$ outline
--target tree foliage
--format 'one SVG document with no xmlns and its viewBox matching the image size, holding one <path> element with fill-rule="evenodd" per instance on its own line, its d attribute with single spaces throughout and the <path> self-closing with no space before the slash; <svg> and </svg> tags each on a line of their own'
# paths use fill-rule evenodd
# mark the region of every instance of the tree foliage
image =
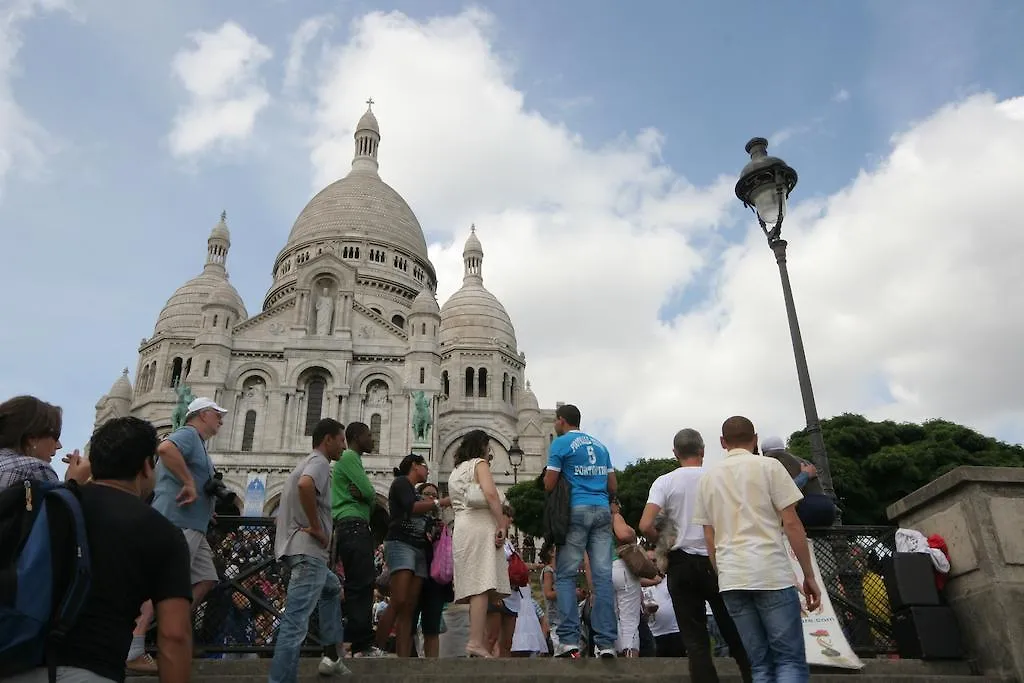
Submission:
<svg viewBox="0 0 1024 683">
<path fill-rule="evenodd" d="M 628 465 L 617 473 L 618 495 L 620 502 L 622 515 L 629 525 L 636 529 L 647 501 L 651 486 L 658 477 L 671 471 L 678 467 L 678 462 L 673 458 L 662 458 L 658 459 L 640 459 Z"/>
<path fill-rule="evenodd" d="M 938 419 L 918 424 L 887 421 L 873 422 L 860 415 L 846 413 L 823 421 L 821 425 L 834 484 L 846 524 L 888 524 L 885 507 L 949 471 L 963 465 L 1024 467 L 1024 447 L 1005 443 L 949 421 Z M 806 431 L 793 432 L 789 442 L 790 452 L 811 460 L 810 442 Z"/>
<path fill-rule="evenodd" d="M 543 537 L 543 516 L 545 495 L 540 478 L 523 481 L 509 488 L 506 493 L 507 500 L 513 506 L 515 515 L 515 525 L 523 533 L 536 537 Z"/>
</svg>

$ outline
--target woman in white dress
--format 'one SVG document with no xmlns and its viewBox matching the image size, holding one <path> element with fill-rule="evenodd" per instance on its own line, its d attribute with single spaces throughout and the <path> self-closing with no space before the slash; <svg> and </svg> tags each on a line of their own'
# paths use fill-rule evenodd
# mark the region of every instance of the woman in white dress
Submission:
<svg viewBox="0 0 1024 683">
<path fill-rule="evenodd" d="M 454 456 L 454 467 L 449 480 L 449 494 L 455 518 L 452 540 L 454 567 L 454 595 L 456 603 L 470 602 L 470 632 L 465 654 L 472 657 L 491 657 L 486 648 L 487 606 L 492 597 L 509 595 L 511 591 L 504 549 L 508 521 L 502 514 L 503 497 L 496 487 L 489 467 L 491 456 L 488 434 L 481 430 L 474 430 L 465 435 Z"/>
</svg>

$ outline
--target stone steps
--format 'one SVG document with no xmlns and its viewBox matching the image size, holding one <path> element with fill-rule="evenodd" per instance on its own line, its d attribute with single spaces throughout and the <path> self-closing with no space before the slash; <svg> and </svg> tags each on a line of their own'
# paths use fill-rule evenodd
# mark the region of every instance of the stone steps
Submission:
<svg viewBox="0 0 1024 683">
<path fill-rule="evenodd" d="M 549 658 L 477 659 L 403 659 L 345 660 L 354 675 L 345 679 L 349 681 L 414 682 L 454 683 L 462 681 L 497 683 L 514 683 L 543 680 L 639 681 L 653 683 L 689 683 L 691 679 L 685 659 L 553 660 Z M 859 671 L 814 668 L 811 681 L 825 683 L 1005 683 L 999 679 L 972 675 L 967 662 L 925 662 L 917 660 L 865 660 L 865 667 Z M 268 678 L 270 658 L 241 660 L 196 660 L 191 681 L 195 683 L 244 683 Z M 734 661 L 718 658 L 716 665 L 722 683 L 740 683 L 741 679 Z M 299 679 L 309 683 L 328 681 L 316 674 L 317 658 L 302 658 Z M 158 683 L 155 677 L 131 676 L 128 683 Z"/>
</svg>

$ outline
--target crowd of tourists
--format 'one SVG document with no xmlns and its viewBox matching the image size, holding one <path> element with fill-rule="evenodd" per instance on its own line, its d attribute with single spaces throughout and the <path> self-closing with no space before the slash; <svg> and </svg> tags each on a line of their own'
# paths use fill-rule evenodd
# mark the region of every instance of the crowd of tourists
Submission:
<svg viewBox="0 0 1024 683">
<path fill-rule="evenodd" d="M 705 462 L 704 438 L 694 429 L 680 429 L 671 446 L 680 467 L 654 481 L 637 531 L 621 516 L 611 455 L 598 438 L 581 430 L 581 413 L 574 405 L 560 405 L 542 483 L 557 512 L 547 521 L 553 535 L 541 550 L 536 600 L 529 569 L 508 534 L 516 515 L 491 475 L 490 435 L 471 430 L 459 442 L 445 497 L 422 456 L 410 454 L 396 467 L 388 498 L 389 524 L 381 550 L 369 525 L 377 498 L 361 457 L 375 450 L 369 426 L 321 419 L 313 430 L 310 450 L 285 481 L 277 516 L 274 554 L 288 569 L 287 597 L 275 639 L 270 682 L 296 681 L 311 616 L 316 612 L 322 651 L 316 670 L 323 676 L 347 676 L 346 658 L 439 657 L 446 610 L 464 609 L 469 622 L 461 654 L 468 657 L 550 656 L 554 658 L 687 657 L 693 681 L 718 681 L 713 657 L 729 653 L 736 661 L 744 681 L 808 681 L 800 612 L 816 610 L 820 600 L 802 520 L 817 523 L 835 512 L 817 495 L 814 467 L 788 454 L 780 440 L 759 440 L 751 420 L 737 415 L 724 421 L 720 441 L 726 455 L 712 466 Z M 63 484 L 50 463 L 61 446 L 61 410 L 36 398 L 22 395 L 0 404 L 0 678 L 25 683 L 121 683 L 128 672 L 157 674 L 166 683 L 189 681 L 192 656 L 192 615 L 219 580 L 207 534 L 219 481 L 204 444 L 219 431 L 226 411 L 207 397 L 190 403 L 184 425 L 160 441 L 152 424 L 134 417 L 113 418 L 91 435 L 87 459 L 77 451 L 67 455 Z M 34 602 L 27 599 L 29 569 L 38 568 L 45 547 L 47 570 Z M 156 659 L 145 652 L 145 636 L 156 616 Z M 795 582 L 786 542 L 802 568 L 803 581 Z M 41 622 L 32 633 L 13 626 Z"/>
</svg>

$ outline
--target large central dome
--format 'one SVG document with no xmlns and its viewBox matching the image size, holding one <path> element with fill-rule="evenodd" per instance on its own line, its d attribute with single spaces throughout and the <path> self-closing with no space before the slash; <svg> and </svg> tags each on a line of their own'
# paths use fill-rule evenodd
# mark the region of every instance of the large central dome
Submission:
<svg viewBox="0 0 1024 683">
<path fill-rule="evenodd" d="M 423 232 L 413 212 L 401 196 L 375 174 L 353 172 L 329 185 L 312 198 L 299 215 L 291 230 L 286 248 L 310 241 L 328 238 L 352 238 L 383 242 L 402 249 L 426 262 L 429 258 Z"/>
<path fill-rule="evenodd" d="M 285 250 L 316 240 L 346 238 L 392 246 L 429 264 L 427 247 L 423 232 L 415 215 L 402 197 L 379 177 L 377 155 L 380 139 L 378 122 L 372 111 L 368 109 L 358 122 L 355 133 L 355 154 L 350 173 L 345 177 L 330 184 L 310 200 L 298 217 L 291 230 Z"/>
</svg>

